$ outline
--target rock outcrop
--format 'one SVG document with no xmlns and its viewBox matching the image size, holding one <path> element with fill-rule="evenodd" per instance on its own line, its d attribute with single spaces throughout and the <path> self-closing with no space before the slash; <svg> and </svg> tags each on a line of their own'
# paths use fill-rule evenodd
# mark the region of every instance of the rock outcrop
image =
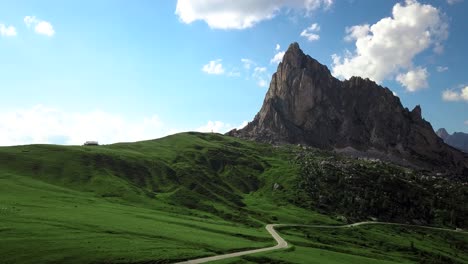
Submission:
<svg viewBox="0 0 468 264">
<path fill-rule="evenodd" d="M 447 144 L 462 151 L 466 153 L 468 153 L 468 135 L 467 133 L 459 132 L 454 132 L 453 134 L 449 134 L 444 128 L 440 128 L 442 129 L 437 130 L 436 134 Z"/>
<path fill-rule="evenodd" d="M 440 129 L 436 131 L 436 133 L 441 139 L 445 141 L 450 135 L 446 130 L 445 128 L 440 128 Z"/>
<path fill-rule="evenodd" d="M 350 149 L 356 152 L 377 154 L 421 167 L 455 171 L 462 173 L 468 173 L 468 159 L 463 153 L 445 144 L 435 133 L 431 125 L 422 118 L 420 105 L 411 111 L 403 107 L 399 99 L 387 88 L 383 88 L 371 80 L 355 77 L 345 81 L 341 81 L 333 77 L 328 68 L 309 56 L 304 54 L 297 43 L 293 43 L 289 47 L 273 76 L 261 110 L 244 129 L 229 131 L 229 135 L 271 143 L 283 143 L 302 144 L 325 149 L 346 150 Z"/>
</svg>

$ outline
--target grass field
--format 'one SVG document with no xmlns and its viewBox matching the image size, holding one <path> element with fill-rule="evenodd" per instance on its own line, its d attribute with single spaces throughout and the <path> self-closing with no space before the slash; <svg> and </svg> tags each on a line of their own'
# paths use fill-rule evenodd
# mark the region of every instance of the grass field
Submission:
<svg viewBox="0 0 468 264">
<path fill-rule="evenodd" d="M 294 154 L 289 147 L 274 147 L 215 134 L 184 133 L 157 140 L 92 147 L 73 146 L 35 145 L 0 148 L 0 263 L 170 263 L 175 261 L 273 245 L 274 241 L 264 229 L 265 223 L 342 224 L 335 217 L 317 213 L 307 205 L 307 195 L 299 188 L 298 165 L 293 162 Z M 414 255 L 381 255 L 382 248 L 354 249 L 356 235 L 344 233 L 337 236 L 320 231 L 320 241 L 315 240 L 316 231 L 305 229 L 284 229 L 285 238 L 294 244 L 294 248 L 257 257 L 247 257 L 237 261 L 288 261 L 292 263 L 308 263 L 318 255 L 329 262 L 319 263 L 354 263 L 373 263 L 377 261 L 414 260 Z M 447 248 L 441 239 L 434 239 L 425 244 L 414 242 L 416 249 L 425 248 L 427 252 L 437 252 L 436 248 Z M 464 248 L 454 248 L 452 252 L 459 252 L 457 257 L 451 253 L 442 256 L 459 261 L 466 261 L 466 253 L 462 253 Z M 377 231 L 364 229 L 359 239 L 373 239 Z M 456 239 L 467 242 L 455 236 L 445 239 Z"/>
<path fill-rule="evenodd" d="M 328 264 L 349 263 L 457 263 L 468 263 L 468 234 L 429 230 L 420 228 L 379 225 L 371 225 L 350 228 L 336 229 L 328 229 L 297 227 L 287 227 L 280 229 L 280 233 L 290 243 L 291 248 L 285 250 L 242 257 L 228 260 L 212 262 L 218 264 L 251 263 L 324 263 Z"/>
<path fill-rule="evenodd" d="M 269 147 L 209 134 L 184 134 L 153 141 L 95 147 L 38 145 L 0 148 L 0 253 L 3 263 L 132 263 L 150 261 L 166 262 L 239 250 L 273 245 L 273 241 L 263 227 L 264 223 L 276 220 L 298 221 L 307 216 L 312 222 L 331 221 L 328 217 L 288 204 L 276 204 L 273 196 L 267 191 L 252 193 L 273 182 L 283 182 L 291 169 L 284 165 L 286 159 L 264 153 Z M 278 208 L 274 213 L 270 208 Z"/>
<path fill-rule="evenodd" d="M 182 259 L 253 247 L 271 246 L 273 242 L 263 228 L 251 228 L 225 221 L 212 216 L 198 217 L 177 213 L 179 210 L 163 204 L 159 206 L 155 203 L 155 209 L 150 209 L 148 205 L 141 207 L 94 197 L 96 196 L 47 184 L 30 178 L 3 174 L 0 179 L 0 254 L 2 263 L 47 263 L 134 262 Z"/>
</svg>

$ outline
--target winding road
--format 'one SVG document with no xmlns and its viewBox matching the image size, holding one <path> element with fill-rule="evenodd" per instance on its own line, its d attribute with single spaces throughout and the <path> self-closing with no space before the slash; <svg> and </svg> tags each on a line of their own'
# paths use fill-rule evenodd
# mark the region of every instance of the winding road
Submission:
<svg viewBox="0 0 468 264">
<path fill-rule="evenodd" d="M 330 229 L 333 228 L 349 228 L 364 225 L 378 224 L 381 225 L 392 225 L 414 227 L 436 230 L 454 232 L 461 232 L 466 233 L 465 231 L 433 227 L 404 224 L 393 223 L 385 222 L 360 222 L 351 224 L 338 226 L 326 225 L 311 225 L 289 224 L 270 224 L 266 225 L 266 229 L 276 241 L 277 245 L 270 247 L 263 248 L 231 253 L 201 258 L 180 262 L 174 264 L 194 264 L 203 263 L 220 260 L 242 256 L 252 254 L 275 250 L 288 248 L 288 243 L 276 232 L 275 227 L 301 227 L 324 228 Z"/>
</svg>

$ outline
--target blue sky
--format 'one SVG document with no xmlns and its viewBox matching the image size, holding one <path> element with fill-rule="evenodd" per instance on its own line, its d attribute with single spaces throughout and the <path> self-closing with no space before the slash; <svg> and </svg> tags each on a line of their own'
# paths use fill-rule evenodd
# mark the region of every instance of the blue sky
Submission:
<svg viewBox="0 0 468 264">
<path fill-rule="evenodd" d="M 418 1 L 327 0 L 223 1 L 219 0 L 137 1 L 102 0 L 98 1 L 18 1 L 3 1 L 0 11 L 0 78 L 2 94 L 0 108 L 0 145 L 39 143 L 79 144 L 87 140 L 98 140 L 104 143 L 150 139 L 177 132 L 191 130 L 224 132 L 251 121 L 260 108 L 271 77 L 275 71 L 281 54 L 291 42 L 298 42 L 305 52 L 329 67 L 336 77 L 343 79 L 355 74 L 368 77 L 388 87 L 399 96 L 404 106 L 411 109 L 417 104 L 421 104 L 424 118 L 432 123 L 434 128 L 445 127 L 449 132 L 460 131 L 468 132 L 468 81 L 466 75 L 466 65 L 468 41 L 466 17 L 468 1 L 458 0 Z"/>
</svg>

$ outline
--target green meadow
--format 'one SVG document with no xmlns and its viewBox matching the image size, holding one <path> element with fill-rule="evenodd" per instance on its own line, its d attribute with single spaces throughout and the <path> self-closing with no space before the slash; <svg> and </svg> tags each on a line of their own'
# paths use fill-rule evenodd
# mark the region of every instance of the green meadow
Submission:
<svg viewBox="0 0 468 264">
<path fill-rule="evenodd" d="M 285 227 L 280 230 L 281 235 L 290 243 L 290 248 L 280 251 L 257 254 L 222 261 L 212 262 L 217 264 L 240 263 L 326 263 L 334 264 L 343 263 L 433 263 L 468 263 L 468 234 L 424 229 L 416 227 L 377 225 L 366 225 L 350 228 L 331 229 L 298 227 Z"/>
<path fill-rule="evenodd" d="M 275 245 L 274 241 L 264 229 L 265 223 L 344 224 L 336 214 L 313 209 L 307 194 L 300 188 L 299 165 L 293 161 L 296 154 L 293 147 L 274 147 L 215 134 L 183 133 L 156 140 L 91 147 L 79 146 L 35 145 L 0 148 L 0 263 L 170 263 L 182 260 Z M 336 263 L 416 263 L 419 258 L 446 261 L 426 263 L 464 263 L 468 261 L 467 236 L 462 234 L 446 234 L 430 231 L 374 226 L 345 230 L 322 230 L 303 228 L 291 228 L 279 230 L 293 247 L 287 250 L 246 257 L 221 263 Z"/>
</svg>

